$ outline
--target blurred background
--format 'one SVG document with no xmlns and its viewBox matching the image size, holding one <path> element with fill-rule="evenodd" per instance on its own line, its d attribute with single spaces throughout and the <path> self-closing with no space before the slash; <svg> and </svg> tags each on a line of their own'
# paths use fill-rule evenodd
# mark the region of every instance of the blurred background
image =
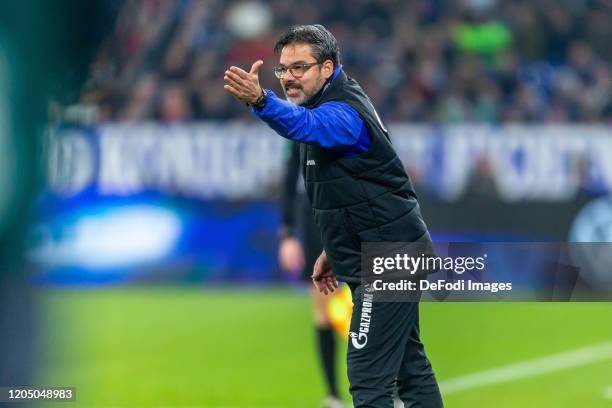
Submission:
<svg viewBox="0 0 612 408">
<path fill-rule="evenodd" d="M 553 241 L 612 242 L 612 62 L 612 1 L 604 0 L 319 1 L 113 0 L 84 4 L 66 0 L 55 6 L 33 1 L 3 6 L 0 33 L 0 140 L 0 230 L 2 234 L 3 342 L 3 385 L 35 384 L 77 386 L 77 405 L 91 407 L 316 407 L 324 392 L 315 355 L 308 291 L 279 268 L 277 256 L 281 217 L 279 198 L 289 146 L 223 90 L 223 73 L 230 64 L 248 68 L 257 59 L 265 60 L 259 76 L 263 86 L 283 94 L 271 70 L 278 60 L 271 50 L 276 40 L 290 25 L 322 23 L 338 38 L 344 70 L 361 84 L 389 129 L 397 151 L 413 181 L 428 225 L 436 241 Z M 612 405 L 611 308 L 606 304 L 422 304 L 422 334 L 450 407 L 586 406 L 600 407 Z M 578 349 L 597 346 L 594 360 L 534 377 L 454 389 L 451 379 Z M 610 273 L 597 281 L 612 288 Z"/>
</svg>

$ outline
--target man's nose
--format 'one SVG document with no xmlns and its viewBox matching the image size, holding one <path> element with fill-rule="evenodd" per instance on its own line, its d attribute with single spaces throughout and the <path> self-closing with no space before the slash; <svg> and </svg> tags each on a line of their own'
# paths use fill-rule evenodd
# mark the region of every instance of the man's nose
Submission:
<svg viewBox="0 0 612 408">
<path fill-rule="evenodd" d="M 293 75 L 289 69 L 287 69 L 284 73 L 282 79 L 283 81 L 294 80 L 297 78 L 293 76 Z"/>
</svg>

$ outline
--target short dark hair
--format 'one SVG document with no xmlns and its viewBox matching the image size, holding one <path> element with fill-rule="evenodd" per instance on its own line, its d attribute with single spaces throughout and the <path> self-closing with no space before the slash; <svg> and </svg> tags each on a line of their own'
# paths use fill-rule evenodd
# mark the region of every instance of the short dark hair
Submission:
<svg viewBox="0 0 612 408">
<path fill-rule="evenodd" d="M 320 64 L 328 59 L 333 62 L 334 69 L 338 66 L 340 61 L 340 53 L 336 38 L 323 26 L 319 24 L 314 25 L 300 25 L 294 26 L 282 35 L 275 45 L 274 52 L 278 55 L 286 45 L 297 43 L 303 43 L 311 45 L 313 55 Z"/>
</svg>

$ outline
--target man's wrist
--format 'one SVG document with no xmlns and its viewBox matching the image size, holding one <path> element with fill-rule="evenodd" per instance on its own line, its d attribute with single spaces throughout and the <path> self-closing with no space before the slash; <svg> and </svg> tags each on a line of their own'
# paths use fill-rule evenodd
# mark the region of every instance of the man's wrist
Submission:
<svg viewBox="0 0 612 408">
<path fill-rule="evenodd" d="M 266 91 L 262 88 L 261 91 L 262 91 L 260 96 L 253 102 L 247 103 L 247 106 L 251 106 L 257 109 L 260 109 L 264 107 L 267 101 L 267 95 Z"/>
</svg>

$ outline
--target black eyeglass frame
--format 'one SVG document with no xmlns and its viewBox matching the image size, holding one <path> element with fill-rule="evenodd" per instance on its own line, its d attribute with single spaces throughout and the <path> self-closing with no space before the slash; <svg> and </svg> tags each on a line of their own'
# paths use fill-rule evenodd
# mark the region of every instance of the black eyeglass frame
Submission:
<svg viewBox="0 0 612 408">
<path fill-rule="evenodd" d="M 279 64 L 273 68 L 274 75 L 279 79 L 282 79 L 288 70 L 292 75 L 292 76 L 296 78 L 300 78 L 312 67 L 318 65 L 322 65 L 322 62 L 316 62 L 312 63 L 295 63 L 287 67 Z M 295 74 L 294 70 L 299 68 L 302 70 L 302 73 L 298 75 Z"/>
</svg>

